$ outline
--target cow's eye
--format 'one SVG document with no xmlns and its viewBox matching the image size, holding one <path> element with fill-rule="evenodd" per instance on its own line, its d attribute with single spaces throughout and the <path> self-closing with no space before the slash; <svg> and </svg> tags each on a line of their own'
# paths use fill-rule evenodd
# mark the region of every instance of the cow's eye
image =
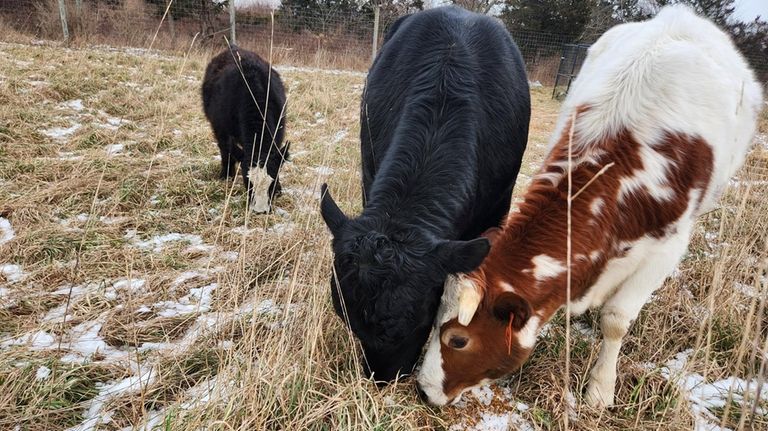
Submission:
<svg viewBox="0 0 768 431">
<path fill-rule="evenodd" d="M 459 336 L 452 336 L 449 340 L 449 341 L 448 345 L 452 348 L 458 350 L 460 350 L 467 346 L 468 341 L 468 338 Z"/>
</svg>

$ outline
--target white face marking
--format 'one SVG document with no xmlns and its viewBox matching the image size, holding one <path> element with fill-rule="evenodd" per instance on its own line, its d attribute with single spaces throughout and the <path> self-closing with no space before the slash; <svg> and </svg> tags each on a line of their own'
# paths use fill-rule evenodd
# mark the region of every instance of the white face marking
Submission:
<svg viewBox="0 0 768 431">
<path fill-rule="evenodd" d="M 532 264 L 534 265 L 533 270 L 534 277 L 539 281 L 540 281 L 556 277 L 566 270 L 565 266 L 560 261 L 545 254 L 535 256 L 531 260 Z"/>
<path fill-rule="evenodd" d="M 426 353 L 417 377 L 417 381 L 420 388 L 427 395 L 427 399 L 429 403 L 440 406 L 447 404 L 448 401 L 447 397 L 443 392 L 443 384 L 445 376 L 443 368 L 443 361 L 441 355 L 441 346 L 440 341 L 439 326 L 436 326 L 433 330 L 428 343 Z"/>
<path fill-rule="evenodd" d="M 524 348 L 530 349 L 534 346 L 537 338 L 537 334 L 540 323 L 540 316 L 533 316 L 527 321 L 525 326 L 518 332 L 518 343 Z"/>
<path fill-rule="evenodd" d="M 250 209 L 257 213 L 265 213 L 269 211 L 269 187 L 274 179 L 267 173 L 265 168 L 252 167 L 248 173 L 249 182 L 251 183 L 252 191 L 252 199 L 250 203 Z"/>
<path fill-rule="evenodd" d="M 602 209 L 604 205 L 604 199 L 602 198 L 594 198 L 590 204 L 590 210 L 594 216 L 599 216 L 602 211 Z"/>
</svg>

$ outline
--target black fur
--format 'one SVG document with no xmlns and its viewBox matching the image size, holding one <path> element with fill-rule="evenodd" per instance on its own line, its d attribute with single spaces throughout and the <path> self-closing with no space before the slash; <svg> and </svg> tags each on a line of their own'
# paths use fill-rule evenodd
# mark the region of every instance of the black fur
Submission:
<svg viewBox="0 0 768 431">
<path fill-rule="evenodd" d="M 266 166 L 267 172 L 273 179 L 269 189 L 270 199 L 280 194 L 279 169 L 288 156 L 288 145 L 282 146 L 285 130 L 285 109 L 286 99 L 284 87 L 279 75 L 270 65 L 255 53 L 233 46 L 212 59 L 207 66 L 202 87 L 202 95 L 204 112 L 211 125 L 221 153 L 221 179 L 235 175 L 237 163 L 240 163 L 244 182 L 249 198 L 253 197 L 247 174 L 251 166 Z"/>
<path fill-rule="evenodd" d="M 331 281 L 334 307 L 360 340 L 367 360 L 366 371 L 380 381 L 388 381 L 400 374 L 410 373 L 428 336 L 435 317 L 445 278 L 449 273 L 469 272 L 478 266 L 490 248 L 487 238 L 476 238 L 490 227 L 499 226 L 510 208 L 511 195 L 526 144 L 530 114 L 530 99 L 526 75 L 519 51 L 504 27 L 493 19 L 451 6 L 417 13 L 397 23 L 370 69 L 361 108 L 361 141 L 364 208 L 360 217 L 346 218 L 323 186 L 321 212 L 333 235 L 335 277 Z"/>
</svg>

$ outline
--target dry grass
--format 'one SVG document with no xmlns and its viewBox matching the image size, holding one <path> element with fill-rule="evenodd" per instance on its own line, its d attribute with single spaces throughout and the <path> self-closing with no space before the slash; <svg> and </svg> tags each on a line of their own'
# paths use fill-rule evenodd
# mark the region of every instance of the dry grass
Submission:
<svg viewBox="0 0 768 431">
<path fill-rule="evenodd" d="M 722 207 L 704 217 L 681 269 L 645 308 L 621 352 L 617 407 L 601 414 L 581 405 L 579 394 L 597 350 L 593 336 L 577 327 L 598 328 L 593 314 L 578 318 L 571 337 L 571 387 L 577 398 L 576 408 L 563 407 L 564 326 L 558 315 L 522 372 L 494 389 L 496 396 L 485 405 L 469 394 L 465 406 L 434 410 L 418 401 L 411 380 L 380 390 L 360 376 L 357 346 L 331 309 L 329 297 L 330 239 L 316 210 L 318 185 L 327 179 L 344 211 L 358 212 L 360 199 L 357 148 L 359 100 L 365 77 L 358 74 L 289 69 L 282 73 L 289 92 L 288 135 L 295 157 L 284 169 L 285 195 L 278 200 L 279 214 L 252 217 L 245 212 L 242 183 L 217 181 L 217 150 L 200 106 L 199 87 L 206 56 L 174 57 L 106 49 L 69 50 L 57 47 L 0 44 L 0 129 L 0 216 L 9 220 L 17 236 L 0 247 L 0 262 L 19 265 L 26 275 L 16 282 L 9 272 L 0 279 L 0 359 L 0 429 L 45 430 L 62 429 L 82 423 L 89 407 L 110 420 L 99 429 L 138 427 L 148 421 L 162 429 L 405 429 L 442 429 L 457 424 L 473 425 L 484 414 L 516 413 L 534 429 L 559 429 L 568 410 L 574 429 L 691 429 L 693 419 L 686 397 L 663 377 L 663 365 L 681 352 L 693 348 L 687 368 L 711 381 L 732 375 L 754 379 L 763 369 L 766 327 L 766 250 L 768 154 L 765 138 L 751 155 L 737 185 L 726 192 Z M 539 165 L 559 107 L 550 97 L 551 88 L 533 90 L 534 111 L 529 145 L 516 194 L 520 192 Z M 768 419 L 736 404 L 711 411 L 730 428 L 765 429 Z M 53 342 L 37 337 L 38 351 L 30 345 L 1 346 L 9 341 L 42 330 Z M 165 244 L 159 238 L 170 233 L 191 235 Z M 56 128 L 72 132 L 60 138 L 50 138 Z M 71 357 L 73 349 L 89 353 L 87 358 Z M 736 281 L 753 288 L 734 289 Z M 102 343 L 88 352 L 89 342 Z"/>
</svg>

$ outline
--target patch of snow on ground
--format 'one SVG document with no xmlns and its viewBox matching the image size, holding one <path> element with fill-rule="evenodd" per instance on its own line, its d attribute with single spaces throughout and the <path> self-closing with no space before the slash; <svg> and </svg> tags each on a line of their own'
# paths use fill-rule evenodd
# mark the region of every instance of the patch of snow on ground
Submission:
<svg viewBox="0 0 768 431">
<path fill-rule="evenodd" d="M 55 344 L 55 340 L 54 336 L 47 332 L 43 331 L 38 331 L 33 333 L 29 333 L 3 342 L 0 344 L 4 347 L 17 346 L 27 346 L 33 350 L 43 350 L 51 348 Z"/>
<path fill-rule="evenodd" d="M 90 431 L 99 428 L 99 425 L 107 424 L 111 422 L 111 414 L 104 412 L 105 405 L 112 399 L 122 394 L 141 391 L 155 381 L 156 377 L 151 368 L 145 370 L 140 374 L 136 376 L 132 376 L 111 384 L 103 385 L 99 386 L 99 394 L 89 402 L 89 406 L 84 413 L 84 421 L 80 424 L 74 427 L 69 428 L 65 431 Z"/>
<path fill-rule="evenodd" d="M 83 160 L 84 157 L 73 152 L 60 152 L 62 151 L 58 152 L 58 160 L 67 161 L 78 161 Z"/>
<path fill-rule="evenodd" d="M 113 156 L 116 155 L 121 154 L 124 149 L 124 144 L 112 144 L 105 147 L 106 154 L 109 156 Z"/>
<path fill-rule="evenodd" d="M 342 129 L 333 136 L 331 143 L 331 145 L 335 145 L 340 143 L 348 134 L 348 130 L 346 129 Z"/>
<path fill-rule="evenodd" d="M 83 126 L 80 124 L 75 124 L 69 128 L 55 127 L 48 129 L 43 130 L 42 133 L 47 136 L 53 139 L 59 140 L 63 140 L 73 134 Z"/>
<path fill-rule="evenodd" d="M 0 245 L 4 244 L 10 241 L 15 237 L 15 233 L 9 220 L 3 217 L 0 217 Z"/>
<path fill-rule="evenodd" d="M 485 406 L 489 406 L 494 398 L 494 393 L 492 389 L 487 385 L 483 385 L 483 386 L 470 389 L 472 394 L 481 404 Z"/>
<path fill-rule="evenodd" d="M 81 99 L 76 99 L 74 100 L 66 101 L 61 104 L 62 107 L 77 111 L 82 111 L 84 108 L 83 103 Z"/>
<path fill-rule="evenodd" d="M 45 366 L 41 366 L 37 369 L 36 374 L 36 380 L 40 381 L 48 379 L 51 373 L 51 369 Z"/>
<path fill-rule="evenodd" d="M 116 281 L 110 286 L 107 289 L 104 296 L 109 300 L 117 300 L 118 296 L 118 291 L 126 291 L 130 293 L 135 293 L 140 291 L 144 286 L 146 282 L 142 279 L 121 279 Z"/>
<path fill-rule="evenodd" d="M 25 278 L 27 274 L 23 270 L 21 266 L 16 264 L 2 264 L 0 267 L 0 274 L 10 283 L 16 283 L 20 281 Z"/>
<path fill-rule="evenodd" d="M 277 233 L 275 234 L 282 235 L 288 233 L 294 230 L 294 223 L 277 223 L 267 229 L 268 232 Z"/>
<path fill-rule="evenodd" d="M 540 81 L 536 80 L 538 81 L 532 81 L 534 82 L 529 81 L 529 86 L 532 88 L 539 88 L 543 86 Z"/>
<path fill-rule="evenodd" d="M 325 166 L 318 166 L 311 169 L 319 175 L 323 176 L 327 176 L 331 175 L 335 172 L 332 168 Z"/>
<path fill-rule="evenodd" d="M 129 229 L 123 237 L 136 247 L 142 249 L 149 249 L 156 253 L 160 253 L 168 243 L 175 242 L 187 242 L 196 251 L 209 251 L 213 249 L 213 246 L 205 245 L 201 236 L 194 234 L 171 233 L 155 236 L 147 240 L 142 240 L 138 237 L 136 229 Z"/>
<path fill-rule="evenodd" d="M 94 355 L 102 355 L 109 362 L 128 360 L 128 352 L 119 351 L 106 343 L 99 333 L 103 325 L 101 321 L 97 320 L 84 322 L 71 329 L 64 338 L 61 344 L 61 348 L 71 352 L 61 358 L 61 361 L 67 363 L 84 363 L 92 359 Z"/>
<path fill-rule="evenodd" d="M 690 349 L 679 353 L 672 359 L 666 362 L 665 366 L 660 369 L 662 377 L 675 383 L 683 395 L 688 399 L 690 408 L 695 420 L 695 430 L 725 430 L 717 425 L 720 421 L 709 409 L 724 407 L 730 400 L 737 404 L 752 403 L 757 399 L 764 400 L 768 399 L 768 385 L 764 385 L 758 394 L 759 381 L 755 380 L 748 381 L 734 377 L 730 377 L 710 383 L 700 374 L 686 371 L 686 366 L 694 350 Z M 757 413 L 761 415 L 768 413 L 763 408 L 757 408 Z"/>
<path fill-rule="evenodd" d="M 162 317 L 175 317 L 198 312 L 205 312 L 209 311 L 212 300 L 212 293 L 219 286 L 216 282 L 211 284 L 197 288 L 190 289 L 190 293 L 176 301 L 164 301 L 154 304 L 156 314 Z"/>
</svg>

